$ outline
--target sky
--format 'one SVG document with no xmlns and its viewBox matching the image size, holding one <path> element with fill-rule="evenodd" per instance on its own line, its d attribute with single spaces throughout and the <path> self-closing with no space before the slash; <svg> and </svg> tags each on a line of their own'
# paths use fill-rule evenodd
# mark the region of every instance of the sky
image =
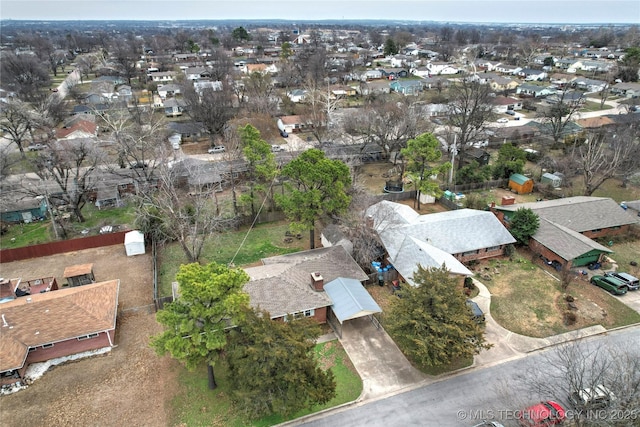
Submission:
<svg viewBox="0 0 640 427">
<path fill-rule="evenodd" d="M 344 19 L 363 19 L 488 23 L 575 23 L 579 24 L 600 23 L 623 23 L 640 24 L 640 0 L 534 0 L 389 0 L 385 1 L 367 0 L 324 1 L 320 0 L 271 1 L 241 0 L 228 1 L 178 0 L 0 0 L 0 19 L 43 20 L 123 20 L 260 19 L 309 20 Z"/>
</svg>

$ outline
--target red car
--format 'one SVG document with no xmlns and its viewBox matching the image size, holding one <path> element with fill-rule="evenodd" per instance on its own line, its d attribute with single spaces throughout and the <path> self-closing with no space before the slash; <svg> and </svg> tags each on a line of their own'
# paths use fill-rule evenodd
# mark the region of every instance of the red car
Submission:
<svg viewBox="0 0 640 427">
<path fill-rule="evenodd" d="M 519 415 L 519 420 L 521 425 L 529 427 L 546 427 L 561 424 L 565 418 L 565 410 L 561 405 L 554 401 L 547 401 L 525 408 Z"/>
</svg>

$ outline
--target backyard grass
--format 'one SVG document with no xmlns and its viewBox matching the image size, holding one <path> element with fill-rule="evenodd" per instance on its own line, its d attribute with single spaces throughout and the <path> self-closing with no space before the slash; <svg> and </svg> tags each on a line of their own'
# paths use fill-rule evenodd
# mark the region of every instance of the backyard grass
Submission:
<svg viewBox="0 0 640 427">
<path fill-rule="evenodd" d="M 172 402 L 173 414 L 171 425 L 195 427 L 202 426 L 212 427 L 271 426 L 287 420 L 280 416 L 272 416 L 257 420 L 249 420 L 242 418 L 234 408 L 229 398 L 230 392 L 227 368 L 222 360 L 216 364 L 215 373 L 218 388 L 212 391 L 208 390 L 207 383 L 206 367 L 202 366 L 192 373 L 182 367 L 178 367 L 181 371 L 178 376 L 180 390 Z M 341 345 L 336 339 L 316 346 L 315 351 L 323 369 L 331 369 L 335 377 L 336 383 L 336 396 L 331 401 L 324 405 L 320 405 L 293 415 L 292 419 L 355 400 L 362 392 L 362 382 Z"/>
<path fill-rule="evenodd" d="M 95 235 L 99 233 L 101 227 L 107 225 L 118 227 L 131 227 L 135 218 L 135 211 L 133 207 L 129 206 L 100 210 L 91 204 L 87 204 L 82 211 L 85 217 L 86 221 L 82 223 L 72 222 L 65 224 L 65 226 L 70 238 L 80 237 L 87 234 Z M 8 249 L 50 242 L 54 240 L 54 235 L 50 219 L 38 221 L 28 224 L 13 224 L 8 227 L 7 233 L 3 235 L 0 241 L 2 249 Z"/>
<path fill-rule="evenodd" d="M 640 322 L 639 314 L 600 288 L 590 285 L 587 279 L 576 276 L 566 290 L 562 289 L 558 273 L 534 262 L 530 252 L 526 250 L 520 250 L 510 259 L 491 260 L 480 263 L 474 268 L 478 279 L 487 286 L 492 295 L 491 302 L 491 314 L 498 323 L 519 334 L 535 337 L 546 337 L 594 325 L 601 325 L 608 329 Z M 565 324 L 564 313 L 569 309 L 564 297 L 565 293 L 571 295 L 577 307 L 575 324 Z"/>
<path fill-rule="evenodd" d="M 600 103 L 601 102 L 596 102 L 586 101 L 581 111 L 591 112 L 592 111 L 599 111 L 606 110 L 614 108 L 613 107 L 605 103 L 602 107 Z"/>
<path fill-rule="evenodd" d="M 52 233 L 50 227 L 50 221 L 37 221 L 27 224 L 19 224 L 11 225 L 8 230 L 0 239 L 0 248 L 5 249 L 9 249 L 50 242 L 52 238 Z"/>
<path fill-rule="evenodd" d="M 258 262 L 263 258 L 295 252 L 309 248 L 309 239 L 308 234 L 303 234 L 301 240 L 294 237 L 291 243 L 284 242 L 285 234 L 288 229 L 288 222 L 261 224 L 254 226 L 249 233 L 246 227 L 237 232 L 230 232 L 214 235 L 205 244 L 200 261 L 203 263 L 216 262 L 223 264 L 228 264 L 233 261 L 234 265 L 239 267 L 252 265 Z M 171 295 L 171 286 L 180 265 L 188 262 L 179 244 L 172 243 L 163 247 L 160 253 L 160 268 L 158 277 L 159 285 L 159 296 L 165 296 Z"/>
</svg>

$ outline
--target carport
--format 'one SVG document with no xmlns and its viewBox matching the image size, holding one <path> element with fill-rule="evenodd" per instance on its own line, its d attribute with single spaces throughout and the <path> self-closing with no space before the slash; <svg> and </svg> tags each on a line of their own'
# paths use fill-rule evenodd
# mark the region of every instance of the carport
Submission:
<svg viewBox="0 0 640 427">
<path fill-rule="evenodd" d="M 359 281 L 354 279 L 339 277 L 334 280 L 324 285 L 324 290 L 331 300 L 332 304 L 327 316 L 327 321 L 339 337 L 342 338 L 342 326 L 345 321 L 362 317 L 368 316 L 374 324 L 378 325 L 377 321 L 372 314 L 383 312 L 379 306 Z"/>
</svg>

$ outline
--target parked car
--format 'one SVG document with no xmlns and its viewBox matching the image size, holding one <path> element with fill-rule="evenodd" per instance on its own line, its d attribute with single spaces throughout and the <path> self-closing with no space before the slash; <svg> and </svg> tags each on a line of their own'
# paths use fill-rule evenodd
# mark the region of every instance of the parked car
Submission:
<svg viewBox="0 0 640 427">
<path fill-rule="evenodd" d="M 592 388 L 587 388 L 580 390 L 576 390 L 569 395 L 569 400 L 574 407 L 579 410 L 591 410 L 607 408 L 616 398 L 614 394 L 609 389 L 603 385 L 597 385 Z"/>
<path fill-rule="evenodd" d="M 148 167 L 147 163 L 141 161 L 137 161 L 129 165 L 129 167 L 132 169 L 145 169 Z"/>
<path fill-rule="evenodd" d="M 272 145 L 271 147 L 271 151 L 274 152 L 280 152 L 285 150 L 282 146 L 278 145 Z"/>
<path fill-rule="evenodd" d="M 529 427 L 546 427 L 561 424 L 566 417 L 564 408 L 561 405 L 554 401 L 544 401 L 526 408 L 519 413 L 519 421 L 521 425 Z"/>
<path fill-rule="evenodd" d="M 477 303 L 470 299 L 467 299 L 466 302 L 467 306 L 471 309 L 472 314 L 472 318 L 477 322 L 482 324 L 485 320 L 485 316 L 483 312 L 480 308 Z"/>
<path fill-rule="evenodd" d="M 508 110 L 505 112 L 507 115 L 514 116 L 515 116 L 516 113 L 512 110 Z"/>
<path fill-rule="evenodd" d="M 609 272 L 605 273 L 605 277 L 612 277 L 620 281 L 624 282 L 629 290 L 638 290 L 640 287 L 640 280 L 637 278 L 627 273 L 623 272 Z"/>
<path fill-rule="evenodd" d="M 591 277 L 590 282 L 593 284 L 602 288 L 615 295 L 624 295 L 627 291 L 627 285 L 623 282 L 613 277 L 609 277 L 598 275 Z"/>
<path fill-rule="evenodd" d="M 215 146 L 211 148 L 210 147 L 207 151 L 208 154 L 220 153 L 225 152 L 225 147 L 221 145 L 217 146 Z"/>
<path fill-rule="evenodd" d="M 46 148 L 46 146 L 45 144 L 35 143 L 37 144 L 32 144 L 27 147 L 28 151 L 38 151 Z"/>
<path fill-rule="evenodd" d="M 288 138 L 288 133 L 286 131 L 282 130 L 280 132 L 281 137 L 286 138 Z"/>
<path fill-rule="evenodd" d="M 497 121 L 497 123 L 507 123 L 510 121 L 506 118 L 499 118 Z"/>
</svg>

